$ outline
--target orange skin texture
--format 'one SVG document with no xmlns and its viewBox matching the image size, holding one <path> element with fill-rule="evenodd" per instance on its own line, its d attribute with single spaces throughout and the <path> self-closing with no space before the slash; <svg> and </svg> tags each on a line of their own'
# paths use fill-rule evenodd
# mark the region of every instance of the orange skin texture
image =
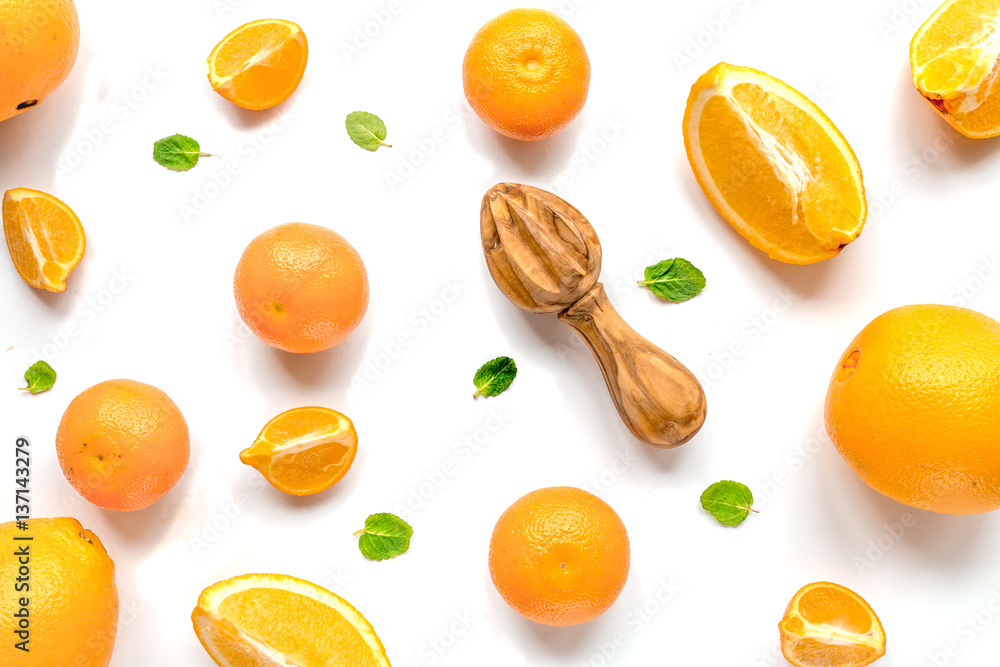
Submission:
<svg viewBox="0 0 1000 667">
<path fill-rule="evenodd" d="M 72 70 L 78 53 L 80 32 L 77 12 L 73 0 L 0 0 L 0 105 L 0 122 L 19 114 L 41 102 L 60 86 Z"/>
<path fill-rule="evenodd" d="M 630 548 L 626 529 L 617 513 L 601 499 L 581 489 L 570 487 L 549 487 L 529 493 L 510 506 L 499 519 L 492 534 L 489 553 L 489 570 L 495 587 L 506 602 L 525 618 L 550 626 L 569 626 L 586 622 L 603 614 L 617 599 L 626 582 L 630 566 Z"/>
<path fill-rule="evenodd" d="M 116 636 L 119 607 L 114 564 L 98 538 L 73 518 L 35 518 L 28 521 L 28 531 L 17 530 L 14 522 L 0 524 L 0 541 L 5 546 L 0 553 L 0 576 L 9 586 L 0 597 L 0 612 L 6 623 L 8 636 L 0 647 L 0 664 L 21 667 L 47 667 L 78 665 L 105 667 L 110 663 Z M 13 635 L 13 615 L 20 609 L 19 598 L 29 597 L 30 627 L 29 652 L 14 649 L 14 642 L 22 640 Z M 29 545 L 30 592 L 17 592 L 13 588 L 20 564 L 15 552 L 19 545 Z M 31 536 L 33 541 L 13 542 L 13 536 Z"/>
<path fill-rule="evenodd" d="M 591 71 L 589 59 L 580 37 L 563 19 L 548 11 L 536 9 L 514 9 L 499 15 L 487 23 L 476 33 L 465 55 L 463 66 L 463 88 L 469 104 L 486 124 L 507 137 L 527 141 L 539 140 L 556 133 L 572 121 L 582 110 L 588 95 Z"/>
<path fill-rule="evenodd" d="M 862 330 L 844 352 L 829 385 L 825 408 L 826 426 L 831 439 L 849 465 L 872 488 L 889 497 L 920 509 L 952 514 L 975 514 L 1000 508 L 1000 323 L 985 315 L 960 307 L 939 305 L 916 305 L 897 308 L 878 317 Z"/>
<path fill-rule="evenodd" d="M 57 432 L 56 445 L 59 462 L 68 481 L 87 500 L 104 509 L 131 511 L 145 508 L 160 498 L 178 482 L 187 467 L 190 451 L 189 431 L 185 420 L 178 408 L 165 393 L 153 386 L 130 380 L 117 379 L 99 383 L 79 394 L 66 409 Z"/>
<path fill-rule="evenodd" d="M 252 240 L 239 260 L 234 277 L 234 293 L 239 314 L 248 327 L 262 340 L 273 347 L 295 353 L 319 352 L 338 345 L 360 324 L 368 308 L 369 290 L 367 272 L 359 254 L 342 236 L 325 227 L 302 223 L 289 223 L 272 228 Z"/>
</svg>

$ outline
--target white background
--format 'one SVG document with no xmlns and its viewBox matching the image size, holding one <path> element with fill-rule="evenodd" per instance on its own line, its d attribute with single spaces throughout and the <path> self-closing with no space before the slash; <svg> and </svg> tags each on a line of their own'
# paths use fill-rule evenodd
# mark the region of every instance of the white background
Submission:
<svg viewBox="0 0 1000 667">
<path fill-rule="evenodd" d="M 777 665 L 777 624 L 792 593 L 810 581 L 831 579 L 862 593 L 880 614 L 888 635 L 887 665 L 940 664 L 982 666 L 998 654 L 1000 596 L 1000 516 L 932 516 L 876 495 L 854 476 L 822 433 L 822 405 L 829 375 L 848 341 L 873 317 L 894 306 L 921 302 L 954 303 L 998 315 L 996 193 L 1000 157 L 997 140 L 965 140 L 938 119 L 909 83 L 908 42 L 935 2 L 748 0 L 695 3 L 588 0 L 547 1 L 581 33 L 594 67 L 590 97 L 582 116 L 551 140 L 526 145 L 494 135 L 466 107 L 459 77 L 464 50 L 478 26 L 512 5 L 502 1 L 370 0 L 348 3 L 179 0 L 171 3 L 85 2 L 79 7 L 83 38 L 75 70 L 61 89 L 36 109 L 0 124 L 0 190 L 23 186 L 56 193 L 78 213 L 87 231 L 88 252 L 61 295 L 27 288 L 7 261 L 0 261 L 2 375 L 0 479 L 12 485 L 14 437 L 32 439 L 33 516 L 72 515 L 98 534 L 115 560 L 123 610 L 113 666 L 209 665 L 188 618 L 202 588 L 226 577 L 256 571 L 289 573 L 329 586 L 372 620 L 394 665 Z M 686 165 L 680 128 L 687 92 L 696 77 L 720 60 L 764 69 L 817 100 L 850 141 L 864 169 L 871 213 L 861 238 L 830 262 L 804 267 L 777 264 L 749 246 L 712 210 Z M 479 199 L 497 181 L 520 181 L 559 191 L 591 219 L 604 245 L 603 281 L 622 317 L 701 376 L 709 399 L 709 421 L 695 440 L 675 451 L 657 451 L 635 440 L 619 421 L 592 356 L 556 317 L 523 313 L 505 300 L 488 276 L 479 245 Z M 496 518 L 518 496 L 549 485 L 579 485 L 596 492 L 622 515 L 633 545 L 632 572 L 618 603 L 599 620 L 565 630 L 524 621 L 506 606 L 489 582 L 486 547 Z M 290 220 L 326 225 L 347 237 L 367 263 L 372 293 L 368 317 L 346 343 L 327 353 L 297 357 L 271 349 L 247 333 L 237 315 L 230 286 L 236 261 L 251 237 Z M 84 388 L 120 376 L 165 389 L 183 411 L 193 435 L 190 467 L 174 491 L 144 512 L 105 512 L 81 500 L 60 473 L 52 442 L 63 409 Z M 237 458 L 266 422 L 280 411 L 313 403 L 341 410 L 355 420 L 361 444 L 353 469 L 333 490 L 304 500 L 282 495 Z M 297 94 L 275 110 L 245 113 L 216 95 L 206 81 L 204 59 L 219 38 L 243 22 L 274 15 L 298 21 L 310 40 L 310 62 Z M 704 294 L 679 306 L 661 302 L 633 284 L 646 265 L 674 255 L 689 258 L 708 276 Z M 370 512 L 403 511 L 416 530 L 410 553 L 382 564 L 363 560 L 352 535 Z M 761 512 L 736 529 L 723 528 L 699 508 L 698 495 L 709 483 L 732 477 L 752 486 Z M 177 132 L 195 136 L 215 157 L 184 174 L 169 173 L 150 160 L 153 140 Z M 471 377 L 479 364 L 502 353 L 516 358 L 520 372 L 510 392 L 473 402 Z M 356 108 L 376 112 L 386 121 L 394 148 L 368 154 L 348 142 L 342 119 Z M 15 390 L 27 365 L 46 357 L 60 374 L 54 390 L 35 396 Z M 483 438 L 492 414 L 503 426 Z"/>
</svg>

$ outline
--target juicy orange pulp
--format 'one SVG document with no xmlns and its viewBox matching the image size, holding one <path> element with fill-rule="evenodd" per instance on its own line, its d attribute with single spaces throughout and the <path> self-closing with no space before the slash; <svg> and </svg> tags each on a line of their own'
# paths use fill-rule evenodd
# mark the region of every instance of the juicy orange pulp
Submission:
<svg viewBox="0 0 1000 667">
<path fill-rule="evenodd" d="M 308 47 L 304 32 L 296 23 L 278 19 L 263 19 L 240 26 L 224 38 L 213 50 L 208 59 L 210 83 L 215 91 L 238 106 L 251 110 L 268 109 L 286 100 L 295 91 L 303 76 L 308 56 Z"/>
<path fill-rule="evenodd" d="M 808 264 L 831 258 L 860 234 L 867 214 L 861 171 L 855 155 L 841 133 L 814 103 L 782 81 L 757 70 L 720 63 L 701 76 L 691 89 L 683 123 L 685 147 L 697 181 L 715 208 L 745 239 L 772 258 L 789 263 Z"/>
<path fill-rule="evenodd" d="M 1000 61 L 1000 0 L 950 0 L 940 6 L 917 31 L 910 43 L 910 61 L 914 85 L 946 121 L 964 135 L 974 138 L 992 137 L 1000 134 L 1000 77 L 996 76 Z"/>
<path fill-rule="evenodd" d="M 273 418 L 263 429 L 251 447 L 240 453 L 242 462 L 255 468 L 276 488 L 287 493 L 300 496 L 315 494 L 330 487 L 341 479 L 351 467 L 357 452 L 358 436 L 351 420 L 340 412 L 321 407 L 304 407 L 287 411 Z"/>
<path fill-rule="evenodd" d="M 782 651 L 786 659 L 797 667 L 864 667 L 885 654 L 886 639 L 880 620 L 867 602 L 851 590 L 837 584 L 826 582 L 817 582 L 801 588 L 791 600 L 779 625 Z"/>
<path fill-rule="evenodd" d="M 295 665 L 299 667 L 327 667 L 331 665 L 350 665 L 354 667 L 390 667 L 384 647 L 367 619 L 345 600 L 325 589 L 302 579 L 280 574 L 246 574 L 214 584 L 203 591 L 192 614 L 193 629 L 209 655 L 222 667 L 258 667 L 266 665 Z"/>
<path fill-rule="evenodd" d="M 86 246 L 85 234 L 79 219 L 67 205 L 55 197 L 40 191 L 23 188 L 6 191 L 3 198 L 2 211 L 4 233 L 9 251 L 16 270 L 23 280 L 31 286 L 53 292 L 62 292 L 66 290 L 66 278 L 82 259 Z"/>
</svg>

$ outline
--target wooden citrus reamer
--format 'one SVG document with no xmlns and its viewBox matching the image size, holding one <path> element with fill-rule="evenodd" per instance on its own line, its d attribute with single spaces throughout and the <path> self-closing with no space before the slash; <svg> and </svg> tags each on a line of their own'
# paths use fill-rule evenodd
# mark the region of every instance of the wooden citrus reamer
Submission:
<svg viewBox="0 0 1000 667">
<path fill-rule="evenodd" d="M 601 266 L 601 246 L 593 227 L 577 209 L 552 193 L 527 185 L 504 183 L 492 187 L 483 198 L 481 210 L 481 235 L 486 262 L 494 281 L 508 299 L 523 310 L 540 313 L 558 312 L 558 318 L 573 327 L 586 341 L 602 369 L 609 390 L 622 420 L 637 438 L 657 447 L 669 448 L 684 444 L 698 432 L 706 417 L 706 399 L 700 383 L 684 365 L 634 331 L 615 311 L 598 279 Z"/>
</svg>

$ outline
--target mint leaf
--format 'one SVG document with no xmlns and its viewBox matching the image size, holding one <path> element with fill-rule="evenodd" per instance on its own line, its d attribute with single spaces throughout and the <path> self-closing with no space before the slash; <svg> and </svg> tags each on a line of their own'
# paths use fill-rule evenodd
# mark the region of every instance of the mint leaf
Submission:
<svg viewBox="0 0 1000 667">
<path fill-rule="evenodd" d="M 687 260 L 682 258 L 675 258 L 662 261 L 645 269 L 643 281 L 639 281 L 638 285 L 644 285 L 660 298 L 675 302 L 681 302 L 692 298 L 700 293 L 707 284 L 703 273 Z"/>
<path fill-rule="evenodd" d="M 46 391 L 52 388 L 56 380 L 57 375 L 54 369 L 45 361 L 38 361 L 28 368 L 23 375 L 29 386 L 19 389 L 28 391 L 32 394 L 35 394 Z"/>
<path fill-rule="evenodd" d="M 480 395 L 488 397 L 495 396 L 507 390 L 518 372 L 515 362 L 510 357 L 502 356 L 491 360 L 478 369 L 474 377 L 474 383 L 477 391 L 473 394 L 474 399 Z"/>
<path fill-rule="evenodd" d="M 733 481 L 720 481 L 708 487 L 701 495 L 701 501 L 702 507 L 712 514 L 721 524 L 729 526 L 736 526 L 743 522 L 751 512 L 757 513 L 752 509 L 753 501 L 752 493 L 746 485 Z"/>
<path fill-rule="evenodd" d="M 409 548 L 410 539 L 413 533 L 412 527 L 396 515 L 389 513 L 371 514 L 366 520 L 364 528 L 354 533 L 355 537 L 360 534 L 359 549 L 366 558 L 378 561 L 385 560 L 405 553 Z"/>
<path fill-rule="evenodd" d="M 200 157 L 208 157 L 212 154 L 202 152 L 197 141 L 184 135 L 176 134 L 159 140 L 154 143 L 153 154 L 153 159 L 162 166 L 175 171 L 186 171 L 194 167 L 198 162 Z"/>
<path fill-rule="evenodd" d="M 349 136 L 354 143 L 363 149 L 374 152 L 381 146 L 391 147 L 391 145 L 385 142 L 387 131 L 385 124 L 377 115 L 368 112 L 356 111 L 349 114 L 346 119 L 346 128 Z"/>
</svg>

